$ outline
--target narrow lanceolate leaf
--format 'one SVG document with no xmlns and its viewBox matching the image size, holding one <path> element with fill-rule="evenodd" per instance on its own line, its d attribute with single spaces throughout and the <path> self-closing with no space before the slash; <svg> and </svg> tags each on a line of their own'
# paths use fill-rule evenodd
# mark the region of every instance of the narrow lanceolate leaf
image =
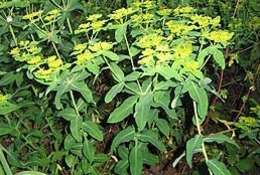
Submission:
<svg viewBox="0 0 260 175">
<path fill-rule="evenodd" d="M 79 92 L 83 96 L 86 101 L 91 103 L 94 102 L 92 94 L 92 92 L 87 85 L 88 84 L 86 84 L 83 82 L 76 82 L 72 84 L 71 85 L 71 89 Z"/>
<path fill-rule="evenodd" d="M 71 121 L 70 126 L 70 130 L 73 137 L 79 142 L 80 142 L 82 138 L 81 131 L 82 126 L 82 122 L 79 117 L 77 117 L 72 120 Z"/>
<path fill-rule="evenodd" d="M 127 117 L 132 113 L 133 113 L 133 110 L 134 106 L 137 101 L 138 97 L 136 96 L 132 96 L 128 98 L 124 101 L 124 102 L 111 113 L 108 119 L 108 123 L 117 123 L 123 120 Z"/>
<path fill-rule="evenodd" d="M 85 140 L 83 144 L 83 155 L 87 158 L 90 163 L 92 163 L 94 159 L 95 155 L 95 149 L 93 145 L 87 140 Z"/>
<path fill-rule="evenodd" d="M 192 167 L 192 158 L 195 150 L 200 149 L 202 145 L 203 140 L 202 137 L 203 136 L 197 135 L 196 136 L 188 141 L 186 145 L 186 160 L 189 166 Z"/>
<path fill-rule="evenodd" d="M 115 32 L 115 38 L 118 43 L 120 43 L 124 38 L 125 32 L 126 34 L 127 25 L 125 24 L 120 25 L 119 27 Z"/>
<path fill-rule="evenodd" d="M 206 161 L 206 163 L 210 171 L 215 175 L 231 175 L 230 171 L 226 168 L 225 164 L 215 159 L 210 160 Z"/>
<path fill-rule="evenodd" d="M 121 92 L 124 87 L 124 83 L 119 83 L 115 85 L 108 91 L 108 92 L 105 97 L 105 102 L 107 103 L 111 102 L 116 95 Z"/>
<path fill-rule="evenodd" d="M 91 136 L 99 141 L 103 141 L 103 132 L 100 130 L 99 125 L 91 121 L 86 121 L 83 123 L 83 127 L 84 131 L 85 131 Z"/>
<path fill-rule="evenodd" d="M 170 129 L 169 124 L 165 119 L 159 119 L 156 121 L 156 125 L 159 129 L 161 133 L 162 132 L 165 136 L 169 136 Z"/>
<path fill-rule="evenodd" d="M 115 61 L 119 60 L 119 56 L 115 53 L 111 51 L 104 51 L 102 54 L 110 59 L 110 60 Z"/>
<path fill-rule="evenodd" d="M 149 119 L 150 115 L 152 115 L 150 108 L 152 99 L 153 99 L 153 96 L 149 94 L 148 94 L 144 96 L 141 96 L 138 102 L 135 107 L 135 112 L 134 116 L 136 123 L 138 127 L 138 130 L 141 131 L 143 130 L 146 124 Z"/>
<path fill-rule="evenodd" d="M 225 68 L 225 58 L 223 52 L 219 50 L 219 49 L 215 47 L 212 51 L 212 54 L 215 61 L 221 68 L 223 71 Z"/>
<path fill-rule="evenodd" d="M 60 116 L 66 120 L 69 121 L 74 120 L 77 116 L 77 115 L 74 109 L 72 108 L 67 108 L 58 113 L 58 116 Z"/>
<path fill-rule="evenodd" d="M 147 142 L 151 144 L 161 151 L 162 152 L 166 150 L 165 145 L 160 141 L 157 133 L 151 130 L 148 130 L 144 132 L 140 134 L 140 135 L 139 139 L 144 142 Z"/>
<path fill-rule="evenodd" d="M 135 145 L 130 152 L 129 159 L 130 165 L 130 169 L 131 175 L 140 175 L 142 174 L 143 162 L 142 154 L 140 146 L 136 145 Z"/>
<path fill-rule="evenodd" d="M 124 175 L 122 174 L 129 174 L 127 172 L 128 166 L 129 168 L 129 163 L 128 159 L 123 159 L 125 160 L 121 160 L 118 162 L 117 163 L 114 169 L 115 173 L 120 174 Z"/>
<path fill-rule="evenodd" d="M 116 81 L 121 82 L 123 82 L 125 78 L 124 75 L 124 73 L 120 67 L 115 63 L 111 63 L 110 66 L 110 68 L 113 74 L 113 78 L 114 77 Z"/>
<path fill-rule="evenodd" d="M 234 140 L 223 134 L 214 134 L 209 136 L 208 136 L 203 139 L 203 141 L 209 143 L 214 142 L 221 143 L 228 142 L 226 143 L 232 144 L 238 147 L 239 147 L 238 145 Z"/>
<path fill-rule="evenodd" d="M 133 127 L 129 127 L 119 132 L 113 140 L 112 142 L 111 149 L 112 151 L 116 150 L 114 149 L 117 148 L 121 143 L 128 142 L 134 139 L 135 133 L 135 129 Z"/>
<path fill-rule="evenodd" d="M 188 91 L 190 96 L 194 101 L 198 103 L 198 112 L 200 120 L 200 124 L 201 123 L 204 121 L 208 111 L 208 105 L 209 107 L 208 101 L 208 97 L 206 91 L 202 88 L 200 87 L 195 83 L 191 81 L 188 81 L 185 83 L 185 87 Z"/>
</svg>

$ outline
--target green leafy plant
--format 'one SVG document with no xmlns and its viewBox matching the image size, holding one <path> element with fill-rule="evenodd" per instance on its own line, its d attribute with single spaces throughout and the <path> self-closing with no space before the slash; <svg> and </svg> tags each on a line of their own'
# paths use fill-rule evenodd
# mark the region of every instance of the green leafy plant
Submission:
<svg viewBox="0 0 260 175">
<path fill-rule="evenodd" d="M 208 118 L 211 96 L 222 97 L 214 87 L 210 71 L 224 70 L 226 66 L 224 50 L 231 42 L 234 33 L 222 28 L 222 18 L 214 14 L 210 16 L 205 15 L 195 8 L 185 5 L 169 8 L 162 6 L 163 2 L 147 1 L 127 1 L 128 7 L 118 9 L 111 12 L 101 10 L 97 13 L 90 14 L 86 7 L 92 6 L 90 2 L 77 0 L 21 1 L 6 1 L 1 3 L 1 41 L 7 44 L 0 47 L 1 62 L 0 79 L 1 92 L 0 99 L 0 135 L 3 142 L 0 148 L 0 173 L 9 175 L 13 173 L 39 175 L 43 173 L 50 174 L 128 174 L 137 175 L 142 174 L 146 167 L 150 167 L 159 163 L 163 156 L 181 144 L 186 144 L 181 155 L 171 159 L 174 168 L 185 156 L 187 165 L 191 168 L 205 166 L 210 174 L 218 175 L 234 173 L 225 165 L 226 161 L 225 153 L 216 148 L 224 146 L 229 156 L 231 148 L 239 150 L 239 146 L 233 139 L 234 135 L 227 135 L 220 131 L 203 131 L 203 125 Z M 241 117 L 235 126 L 243 132 L 250 127 L 254 127 Z M 99 92 L 95 89 L 103 82 L 108 88 Z M 194 161 L 195 156 L 200 156 L 199 163 Z M 103 106 L 110 106 L 108 111 L 103 110 Z M 105 0 L 96 4 L 106 4 Z"/>
</svg>

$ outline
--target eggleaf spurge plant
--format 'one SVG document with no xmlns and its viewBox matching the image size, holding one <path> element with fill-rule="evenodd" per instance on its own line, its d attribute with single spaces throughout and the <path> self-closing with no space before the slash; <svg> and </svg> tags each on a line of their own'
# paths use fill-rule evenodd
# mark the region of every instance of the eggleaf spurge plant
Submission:
<svg viewBox="0 0 260 175">
<path fill-rule="evenodd" d="M 69 132 L 64 141 L 64 148 L 70 153 L 65 156 L 66 165 L 77 174 L 98 174 L 98 167 L 109 159 L 108 154 L 96 153 L 94 145 L 96 141 L 103 141 L 104 137 L 98 118 L 89 115 L 90 109 L 98 109 L 97 103 L 90 86 L 104 71 L 110 70 L 115 83 L 106 94 L 104 100 L 108 104 L 120 94 L 125 96 L 107 118 L 107 124 L 118 124 L 121 129 L 112 141 L 110 154 L 117 162 L 113 169 L 116 174 L 127 174 L 140 175 L 145 165 L 155 165 L 160 158 L 148 149 L 152 146 L 162 153 L 167 150 L 164 140 L 169 135 L 170 129 L 169 121 L 179 121 L 180 119 L 176 110 L 184 103 L 183 98 L 187 93 L 192 101 L 194 114 L 192 120 L 198 132 L 195 136 L 187 141 L 185 154 L 188 165 L 192 168 L 192 158 L 194 154 L 202 153 L 210 174 L 219 175 L 230 174 L 224 163 L 213 157 L 208 157 L 207 150 L 211 142 L 237 144 L 230 138 L 222 134 L 203 135 L 202 124 L 206 118 L 209 106 L 209 93 L 217 94 L 210 84 L 210 78 L 206 76 L 207 63 L 212 62 L 215 68 L 225 69 L 225 61 L 223 50 L 232 38 L 233 33 L 220 29 L 220 17 L 211 17 L 198 14 L 194 8 L 187 6 L 171 9 L 159 7 L 154 1 L 137 2 L 133 3 L 127 8 L 118 9 L 109 15 L 95 14 L 83 16 L 84 20 L 76 26 L 71 25 L 71 18 L 70 13 L 82 9 L 78 1 L 68 1 L 68 3 L 54 3 L 53 8 L 39 9 L 35 11 L 26 13 L 22 18 L 24 25 L 23 29 L 29 33 L 25 39 L 19 39 L 13 30 L 12 21 L 7 21 L 14 41 L 10 43 L 11 48 L 9 53 L 19 66 L 16 71 L 25 71 L 28 78 L 46 87 L 43 96 L 54 94 L 54 102 L 58 115 L 65 119 L 69 124 Z M 8 111 L 4 116 L 16 109 L 10 101 L 3 95 L 0 108 Z M 65 42 L 70 43 L 63 48 Z M 59 26 L 67 26 L 63 29 Z"/>
</svg>

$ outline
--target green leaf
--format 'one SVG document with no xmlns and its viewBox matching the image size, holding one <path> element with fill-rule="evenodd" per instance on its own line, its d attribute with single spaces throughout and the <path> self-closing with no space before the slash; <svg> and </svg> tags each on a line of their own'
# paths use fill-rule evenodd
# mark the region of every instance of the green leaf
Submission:
<svg viewBox="0 0 260 175">
<path fill-rule="evenodd" d="M 4 103 L 6 104 L 0 105 L 0 115 L 6 115 L 19 109 L 20 109 L 21 105 L 20 107 L 19 105 L 8 102 Z"/>
<path fill-rule="evenodd" d="M 216 48 L 214 48 L 212 52 L 213 56 L 213 57 L 215 61 L 221 68 L 223 71 L 225 68 L 225 58 L 223 52 Z"/>
<path fill-rule="evenodd" d="M 70 130 L 73 137 L 79 142 L 81 142 L 82 138 L 81 130 L 82 128 L 82 120 L 77 116 L 72 120 L 71 121 L 70 126 Z"/>
<path fill-rule="evenodd" d="M 114 151 L 115 151 L 115 147 L 116 149 L 121 143 L 128 142 L 134 139 L 135 135 L 135 129 L 133 127 L 129 127 L 119 132 L 115 137 L 112 142 L 111 146 L 111 150 Z"/>
<path fill-rule="evenodd" d="M 83 144 L 83 153 L 86 158 L 87 158 L 90 163 L 92 163 L 94 159 L 95 155 L 95 149 L 93 145 L 87 140 L 85 140 Z"/>
<path fill-rule="evenodd" d="M 83 127 L 84 131 L 85 131 L 91 136 L 99 141 L 103 141 L 103 132 L 100 130 L 99 125 L 98 125 L 95 123 L 91 121 L 87 121 L 83 122 Z"/>
<path fill-rule="evenodd" d="M 118 65 L 114 63 L 111 63 L 110 66 L 110 68 L 115 78 L 118 82 L 123 82 L 124 80 L 124 73 Z"/>
<path fill-rule="evenodd" d="M 71 154 L 70 154 L 65 157 L 65 161 L 68 167 L 70 168 L 74 167 L 77 162 L 77 160 L 76 156 L 75 156 Z"/>
<path fill-rule="evenodd" d="M 141 73 L 136 71 L 135 71 L 131 73 L 126 76 L 125 79 L 127 81 L 136 81 L 141 75 Z"/>
<path fill-rule="evenodd" d="M 214 135 L 210 135 L 204 138 L 203 141 L 209 143 L 213 142 L 222 143 L 226 142 L 236 146 L 239 148 L 239 145 L 232 139 L 223 134 L 212 134 Z"/>
<path fill-rule="evenodd" d="M 174 77 L 173 72 L 173 70 L 170 66 L 166 65 L 160 65 L 162 66 L 157 66 L 156 69 L 156 71 L 160 74 L 167 80 L 169 80 Z"/>
<path fill-rule="evenodd" d="M 91 103 L 95 100 L 93 100 L 92 92 L 89 88 L 86 83 L 82 82 L 76 82 L 72 84 L 71 85 L 71 89 L 80 92 L 78 93 L 82 93 L 81 94 L 87 102 Z"/>
<path fill-rule="evenodd" d="M 3 135 L 11 134 L 14 130 L 15 132 L 15 128 L 10 127 L 10 126 L 5 124 L 1 124 L 0 127 L 0 136 L 5 136 Z"/>
<path fill-rule="evenodd" d="M 123 120 L 132 113 L 133 113 L 133 109 L 135 104 L 137 101 L 138 97 L 136 96 L 132 96 L 128 98 L 124 101 L 124 102 L 111 113 L 109 117 L 107 122 L 110 123 L 117 123 Z"/>
<path fill-rule="evenodd" d="M 218 47 L 214 46 L 210 46 L 206 48 L 201 51 L 198 56 L 198 59 L 197 59 L 200 65 L 202 66 L 206 57 L 209 55 L 212 55 L 216 63 L 223 69 L 225 68 L 225 60 L 223 52 L 218 49 Z"/>
<path fill-rule="evenodd" d="M 208 101 L 208 97 L 206 91 L 202 88 L 197 85 L 197 84 L 190 80 L 188 80 L 184 85 L 187 90 L 188 90 L 189 94 L 194 101 L 198 103 L 198 112 L 200 120 L 200 124 L 201 123 L 204 121 L 208 111 L 209 102 Z"/>
<path fill-rule="evenodd" d="M 105 97 L 105 101 L 106 103 L 110 103 L 114 98 L 116 95 L 122 91 L 124 87 L 124 83 L 119 83 L 115 85 L 107 92 L 107 93 Z"/>
<path fill-rule="evenodd" d="M 58 113 L 58 115 L 65 119 L 65 120 L 69 121 L 74 120 L 77 116 L 77 115 L 74 109 L 72 108 L 67 108 Z"/>
<path fill-rule="evenodd" d="M 186 160 L 189 166 L 192 168 L 192 158 L 195 151 L 196 150 L 201 148 L 203 141 L 202 137 L 201 135 L 197 135 L 193 138 L 192 138 L 187 142 L 186 147 Z"/>
<path fill-rule="evenodd" d="M 224 163 L 220 162 L 219 161 L 215 159 L 211 159 L 211 160 L 206 161 L 206 163 L 210 171 L 215 175 L 231 175 L 230 171 L 227 169 Z"/>
<path fill-rule="evenodd" d="M 116 163 L 116 165 L 114 169 L 115 173 L 122 175 L 124 175 L 128 174 L 127 171 L 127 170 L 129 166 L 129 164 L 128 159 L 123 159 L 125 160 L 120 160 L 120 161 Z"/>
<path fill-rule="evenodd" d="M 139 145 L 136 144 L 131 150 L 130 153 L 129 157 L 130 169 L 131 175 L 141 175 L 142 173 L 143 166 L 143 162 L 142 153 Z"/>
<path fill-rule="evenodd" d="M 141 96 L 138 102 L 136 103 L 134 116 L 136 124 L 137 124 L 139 132 L 140 130 L 141 132 L 144 128 L 146 124 L 149 119 L 150 116 L 151 118 L 152 113 L 150 109 L 151 105 L 151 104 L 153 97 L 151 94 L 148 94 L 144 96 Z"/>
<path fill-rule="evenodd" d="M 105 51 L 101 53 L 103 54 L 103 55 L 113 61 L 118 61 L 120 59 L 118 55 L 115 53 L 111 51 Z"/>
<path fill-rule="evenodd" d="M 143 163 L 148 165 L 152 166 L 158 163 L 159 161 L 159 156 L 157 155 L 152 154 L 149 150 L 150 150 L 147 146 L 147 144 L 142 144 L 142 148 L 141 152 L 142 150 Z"/>
<path fill-rule="evenodd" d="M 169 124 L 165 119 L 159 119 L 156 121 L 156 125 L 158 128 L 166 137 L 169 136 L 170 129 Z"/>
<path fill-rule="evenodd" d="M 45 174 L 40 172 L 34 171 L 24 171 L 22 172 L 17 173 L 14 175 L 47 175 Z"/>
<path fill-rule="evenodd" d="M 158 133 L 154 131 L 150 130 L 148 130 L 144 132 L 140 134 L 140 135 L 139 139 L 144 142 L 148 142 L 150 143 L 162 152 L 166 150 L 165 146 L 159 139 Z"/>
<path fill-rule="evenodd" d="M 124 38 L 125 32 L 126 34 L 127 25 L 126 24 L 122 24 L 122 26 L 121 24 L 115 32 L 115 38 L 118 43 L 120 43 Z"/>
</svg>

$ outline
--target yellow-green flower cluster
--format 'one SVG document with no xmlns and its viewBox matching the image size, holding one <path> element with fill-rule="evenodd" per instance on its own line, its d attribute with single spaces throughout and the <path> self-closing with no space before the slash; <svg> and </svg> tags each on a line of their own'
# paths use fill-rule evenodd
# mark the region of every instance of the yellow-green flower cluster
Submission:
<svg viewBox="0 0 260 175">
<path fill-rule="evenodd" d="M 134 9 L 130 7 L 131 8 L 122 8 L 114 11 L 113 14 L 109 15 L 110 17 L 110 19 L 117 20 L 118 20 L 122 21 L 124 17 L 128 16 L 129 15 L 130 15 L 136 11 Z"/>
<path fill-rule="evenodd" d="M 96 43 L 92 44 L 94 45 L 89 46 L 89 49 L 94 52 L 97 52 L 111 50 L 113 48 L 113 44 L 109 42 L 98 42 Z"/>
<path fill-rule="evenodd" d="M 84 65 L 87 61 L 91 60 L 94 56 L 88 48 L 87 50 L 87 44 L 83 43 L 84 44 L 79 44 L 75 45 L 73 50 L 75 51 L 71 54 L 76 55 L 76 64 L 79 65 Z"/>
<path fill-rule="evenodd" d="M 201 28 L 205 28 L 211 26 L 214 28 L 215 27 L 219 26 L 220 21 L 220 17 L 218 16 L 214 18 L 212 18 L 208 16 L 198 15 L 197 14 L 195 15 L 190 16 L 191 21 L 192 19 L 193 24 L 198 24 Z"/>
<path fill-rule="evenodd" d="M 35 78 L 36 77 L 39 79 L 48 80 L 53 73 L 54 71 L 51 69 L 42 68 L 38 69 L 35 73 L 34 71 Z"/>
<path fill-rule="evenodd" d="M 148 10 L 152 9 L 155 5 L 154 1 L 150 0 L 145 0 L 139 1 L 141 0 L 136 0 L 130 5 L 135 9 L 142 8 L 146 8 L 144 9 Z"/>
<path fill-rule="evenodd" d="M 140 38 L 138 42 L 138 46 L 142 48 L 150 48 L 155 47 L 160 44 L 163 40 L 164 38 L 160 35 L 156 33 L 151 33 L 153 34 L 148 34 Z"/>
<path fill-rule="evenodd" d="M 143 48 L 144 50 L 142 51 L 141 60 L 138 61 L 139 64 L 151 65 L 165 63 L 173 58 L 172 51 L 169 46 L 164 37 L 163 37 L 158 34 L 149 34 L 151 35 L 146 35 L 141 38 L 138 43 L 139 47 Z"/>
<path fill-rule="evenodd" d="M 205 34 L 205 37 L 210 40 L 215 42 L 216 43 L 221 43 L 225 45 L 229 43 L 228 42 L 232 39 L 233 34 L 231 31 L 231 33 L 227 31 L 223 30 L 216 30 L 218 31 L 213 31 Z"/>
<path fill-rule="evenodd" d="M 190 41 L 186 41 L 184 42 L 183 42 L 177 45 L 174 49 L 174 57 L 178 59 L 179 58 L 183 58 L 190 57 L 190 55 L 191 55 L 193 51 L 193 47 L 191 42 Z"/>
<path fill-rule="evenodd" d="M 169 16 L 172 12 L 173 10 L 172 9 L 164 8 L 162 9 L 160 9 L 157 13 L 161 16 Z"/>
<path fill-rule="evenodd" d="M 37 45 L 38 43 L 33 41 L 31 42 L 27 40 L 25 41 L 21 41 L 18 46 L 12 49 L 10 53 L 14 58 L 16 61 L 25 62 L 30 65 L 34 65 L 38 64 L 42 61 L 41 48 L 40 49 Z"/>
<path fill-rule="evenodd" d="M 189 59 L 189 60 L 184 61 L 183 63 L 183 67 L 186 72 L 195 73 L 200 67 L 198 62 L 194 60 Z"/>
<path fill-rule="evenodd" d="M 76 34 L 83 33 L 85 33 L 89 31 L 89 30 L 93 30 L 93 32 L 97 32 L 103 29 L 106 22 L 105 20 L 101 20 L 102 14 L 94 14 L 87 17 L 87 21 L 88 21 L 87 23 L 83 23 L 79 25 L 78 29 L 76 30 L 75 31 Z"/>
<path fill-rule="evenodd" d="M 255 118 L 248 116 L 240 116 L 239 119 L 238 123 L 236 123 L 236 125 L 239 129 L 240 128 L 245 131 L 248 132 L 254 128 L 257 127 L 257 120 Z"/>
<path fill-rule="evenodd" d="M 45 21 L 50 22 L 51 22 L 58 18 L 61 14 L 61 10 L 57 9 L 52 9 L 54 10 L 49 11 L 45 17 L 44 18 Z"/>
<path fill-rule="evenodd" d="M 85 43 L 81 44 L 78 44 L 74 46 L 74 49 L 72 55 L 76 55 L 76 64 L 79 65 L 83 65 L 87 63 L 87 62 L 91 60 L 95 57 L 95 53 L 99 53 L 110 50 L 113 48 L 113 44 L 109 42 L 108 42 L 100 41 L 102 42 L 97 42 L 92 44 L 88 46 L 89 45 Z"/>
<path fill-rule="evenodd" d="M 41 15 L 43 11 L 42 10 L 34 12 L 24 15 L 22 19 L 27 20 L 33 21 L 34 20 L 38 19 Z"/>
<path fill-rule="evenodd" d="M 198 14 L 194 15 L 193 15 L 190 17 L 194 24 L 198 24 L 200 27 L 205 28 L 203 27 L 208 27 L 210 24 L 210 20 L 211 22 L 212 18 L 208 16 L 196 15 Z"/>
<path fill-rule="evenodd" d="M 176 7 L 178 8 L 174 9 L 174 13 L 177 15 L 180 15 L 187 16 L 187 14 L 192 14 L 194 12 L 194 8 L 189 6 L 185 6 L 183 7 Z"/>
<path fill-rule="evenodd" d="M 197 28 L 195 27 L 197 26 L 191 25 L 189 25 L 182 23 L 174 21 L 170 20 L 172 21 L 168 21 L 166 24 L 171 32 L 174 34 L 179 36 L 180 35 L 185 35 L 189 32 Z"/>
<path fill-rule="evenodd" d="M 155 16 L 151 13 L 143 13 L 141 14 L 136 15 L 138 14 L 136 14 L 132 16 L 131 17 L 131 21 L 135 24 L 133 25 L 144 23 L 148 23 L 152 21 L 154 17 Z"/>
<path fill-rule="evenodd" d="M 5 94 L 0 93 L 0 105 L 3 105 L 7 103 L 9 96 L 7 95 L 3 95 Z"/>
<path fill-rule="evenodd" d="M 62 66 L 63 65 L 63 61 L 59 58 L 56 58 L 58 57 L 54 55 L 49 57 L 48 56 L 47 61 L 49 69 L 55 70 L 56 69 Z"/>
<path fill-rule="evenodd" d="M 47 57 L 47 62 L 48 68 L 44 67 L 45 68 L 38 68 L 38 70 L 34 72 L 35 77 L 37 77 L 39 79 L 49 80 L 51 76 L 54 73 L 60 70 L 60 67 L 61 69 L 63 65 L 63 61 L 59 58 L 56 56 L 55 55 Z"/>
</svg>

